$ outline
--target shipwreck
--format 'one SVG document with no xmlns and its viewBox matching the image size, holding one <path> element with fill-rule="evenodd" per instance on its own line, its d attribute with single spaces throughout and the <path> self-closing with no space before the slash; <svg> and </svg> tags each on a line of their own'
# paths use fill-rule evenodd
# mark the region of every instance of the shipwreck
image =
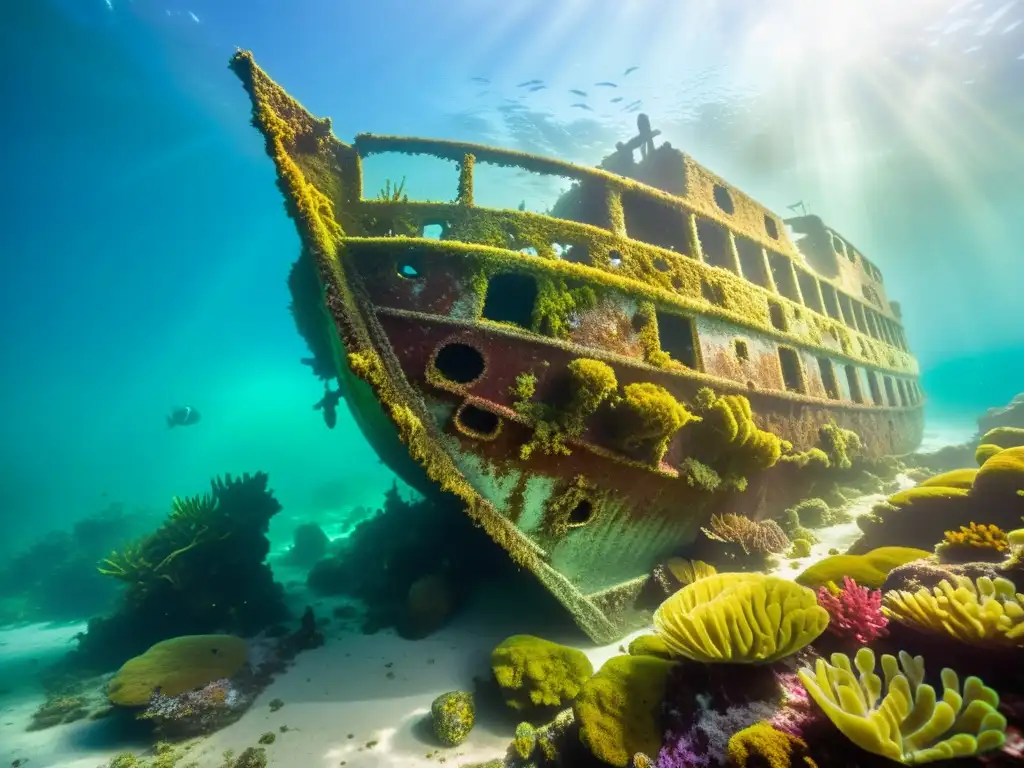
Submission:
<svg viewBox="0 0 1024 768">
<path fill-rule="evenodd" d="M 314 356 L 308 362 L 322 379 L 337 379 L 342 396 L 371 445 L 397 474 L 419 490 L 457 494 L 471 517 L 521 566 L 530 570 L 572 613 L 580 627 L 597 642 L 612 641 L 646 618 L 636 602 L 652 568 L 693 541 L 712 513 L 737 512 L 758 516 L 791 502 L 826 424 L 857 433 L 865 456 L 909 453 L 921 441 L 924 399 L 896 305 L 887 299 L 879 270 L 852 243 L 812 214 L 783 219 L 665 142 L 641 115 L 637 133 L 596 168 L 468 143 L 364 134 L 345 144 L 257 66 L 250 52 L 238 51 L 230 63 L 251 98 L 254 124 L 262 134 L 304 249 L 290 279 L 296 321 Z M 383 152 L 430 155 L 457 163 L 459 174 L 453 202 L 411 202 L 399 192 L 364 198 L 360 159 Z M 548 214 L 479 208 L 474 202 L 474 167 L 481 162 L 570 178 L 573 184 Z M 440 229 L 440 238 L 423 236 L 427 228 Z"/>
</svg>

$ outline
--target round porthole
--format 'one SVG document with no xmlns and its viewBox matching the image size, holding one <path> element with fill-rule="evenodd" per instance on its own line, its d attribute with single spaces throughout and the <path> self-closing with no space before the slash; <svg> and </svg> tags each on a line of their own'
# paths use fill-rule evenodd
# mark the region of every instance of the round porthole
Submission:
<svg viewBox="0 0 1024 768">
<path fill-rule="evenodd" d="M 468 344 L 460 342 L 453 342 L 445 345 L 439 349 L 434 359 L 433 365 L 437 372 L 446 379 L 457 384 L 468 384 L 477 380 L 483 373 L 485 369 L 485 360 L 483 354 L 476 348 Z"/>
</svg>

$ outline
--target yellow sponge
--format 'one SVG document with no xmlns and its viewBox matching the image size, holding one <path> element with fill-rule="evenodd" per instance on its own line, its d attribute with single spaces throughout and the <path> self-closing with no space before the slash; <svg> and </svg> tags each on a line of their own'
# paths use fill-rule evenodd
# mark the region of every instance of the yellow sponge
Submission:
<svg viewBox="0 0 1024 768">
<path fill-rule="evenodd" d="M 1000 697 L 977 677 L 967 677 L 961 693 L 958 675 L 948 668 L 942 670 L 943 695 L 940 702 L 933 687 L 924 683 L 924 660 L 901 651 L 898 660 L 889 654 L 881 656 L 884 680 L 875 673 L 875 655 L 865 646 L 856 653 L 854 664 L 859 675 L 855 676 L 849 656 L 833 653 L 830 664 L 823 659 L 817 661 L 815 670 L 801 669 L 798 674 L 807 691 L 841 732 L 858 747 L 896 762 L 911 765 L 974 755 L 1001 748 L 1005 742 L 1006 719 L 997 710 Z"/>
<path fill-rule="evenodd" d="M 701 662 L 768 663 L 795 653 L 818 637 L 825 629 L 829 620 L 828 613 L 818 605 L 815 592 L 790 581 L 757 573 L 721 573 L 702 578 L 682 588 L 662 603 L 654 614 L 654 626 L 672 654 Z"/>
</svg>

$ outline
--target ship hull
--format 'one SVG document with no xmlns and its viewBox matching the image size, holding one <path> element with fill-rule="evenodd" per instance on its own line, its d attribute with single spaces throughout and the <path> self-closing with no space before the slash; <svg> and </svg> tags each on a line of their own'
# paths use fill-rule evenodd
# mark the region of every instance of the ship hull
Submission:
<svg viewBox="0 0 1024 768">
<path fill-rule="evenodd" d="M 664 288 L 577 260 L 527 254 L 512 241 L 499 246 L 472 205 L 471 185 L 463 179 L 456 204 L 391 204 L 362 200 L 358 149 L 341 143 L 262 72 L 245 53 L 231 62 L 253 99 L 255 124 L 264 134 L 286 201 L 322 290 L 323 329 L 347 404 L 373 449 L 405 481 L 428 494 L 439 490 L 460 496 L 468 514 L 523 567 L 536 574 L 595 642 L 611 642 L 647 618 L 635 602 L 652 568 L 691 544 L 712 514 L 730 512 L 760 516 L 795 503 L 806 489 L 798 464 L 786 461 L 748 475 L 744 492 L 709 490 L 686 480 L 686 458 L 701 451 L 701 432 L 681 429 L 653 459 L 649 444 L 623 437 L 622 408 L 605 401 L 556 446 L 537 446 L 538 416 L 523 405 L 522 378 L 528 377 L 536 401 L 558 401 L 574 361 L 597 360 L 613 372 L 619 393 L 631 385 L 655 385 L 679 403 L 693 403 L 702 389 L 749 400 L 757 427 L 781 437 L 792 452 L 814 448 L 826 423 L 858 433 L 867 457 L 910 452 L 920 441 L 924 420 L 913 365 L 887 350 L 896 367 L 887 373 L 858 360 L 849 334 L 826 323 L 814 327 L 798 309 L 788 309 L 786 328 L 736 322 L 737 301 L 715 301 L 717 273 L 699 280 L 691 296 L 668 295 L 670 287 L 686 285 L 686 263 Z M 649 326 L 636 320 L 641 315 L 662 328 L 662 347 L 671 346 L 671 365 L 651 353 Z M 591 226 L 564 225 L 578 246 L 586 235 L 588 254 L 600 254 L 601 240 Z M 447 240 L 413 236 L 435 222 L 443 225 Z M 529 215 L 507 213 L 515 232 L 525 231 Z M 893 405 L 863 401 L 890 387 Z M 799 332 L 818 341 L 813 349 L 784 337 Z M 780 347 L 792 351 L 793 371 L 780 364 Z M 774 298 L 766 300 L 765 318 L 774 319 Z M 676 268 L 676 253 L 662 257 Z M 733 284 L 721 277 L 724 295 Z"/>
</svg>

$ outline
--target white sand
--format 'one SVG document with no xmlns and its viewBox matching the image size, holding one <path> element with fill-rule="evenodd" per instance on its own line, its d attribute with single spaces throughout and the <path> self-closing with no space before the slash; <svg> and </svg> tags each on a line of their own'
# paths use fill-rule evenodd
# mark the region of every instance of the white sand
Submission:
<svg viewBox="0 0 1024 768">
<path fill-rule="evenodd" d="M 594 648 L 569 621 L 552 625 L 551 620 L 540 617 L 515 594 L 483 593 L 449 626 L 423 641 L 405 641 L 390 631 L 365 636 L 356 629 L 328 625 L 326 646 L 299 654 L 293 667 L 274 681 L 239 721 L 200 741 L 181 764 L 196 761 L 201 768 L 219 768 L 224 750 L 240 751 L 256 744 L 263 733 L 273 731 L 278 738 L 267 749 L 270 765 L 335 768 L 343 761 L 352 768 L 437 766 L 443 756 L 452 767 L 502 756 L 510 743 L 517 720 L 511 712 L 480 706 L 477 723 L 467 743 L 458 748 L 442 748 L 434 742 L 429 726 L 429 706 L 435 697 L 447 691 L 473 688 L 473 676 L 488 677 L 490 651 L 508 635 L 528 632 L 584 649 L 597 668 L 617 653 L 620 643 Z M 0 701 L 4 727 L 0 747 L 0 765 L 9 765 L 15 758 L 30 758 L 26 768 L 97 768 L 118 753 L 140 745 L 109 743 L 110 728 L 106 721 L 81 721 L 33 733 L 23 731 L 34 709 L 44 698 L 36 685 L 20 685 Z M 44 648 L 50 661 L 68 648 L 67 641 L 80 627 L 54 632 L 36 626 L 0 635 L 8 644 L 0 648 L 0 668 L 4 685 L 11 687 L 8 669 L 18 672 L 26 684 L 39 667 L 27 664 L 27 653 L 42 659 Z M 330 615 L 333 604 L 325 600 L 316 608 L 320 615 Z M 286 706 L 271 713 L 268 703 L 280 698 Z M 291 730 L 281 734 L 282 724 Z"/>
</svg>

